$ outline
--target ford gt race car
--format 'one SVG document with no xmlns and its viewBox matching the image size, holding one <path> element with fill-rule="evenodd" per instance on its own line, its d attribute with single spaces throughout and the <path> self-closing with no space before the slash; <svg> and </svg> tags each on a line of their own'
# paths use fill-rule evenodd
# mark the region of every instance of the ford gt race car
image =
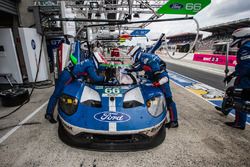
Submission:
<svg viewBox="0 0 250 167">
<path fill-rule="evenodd" d="M 81 147 L 87 149 L 110 151 L 123 151 L 147 149 L 154 147 L 162 143 L 165 138 L 165 124 L 167 111 L 164 96 L 160 89 L 153 87 L 151 83 L 146 79 L 141 77 L 135 77 L 131 74 L 123 74 L 119 73 L 118 77 L 113 78 L 108 82 L 101 85 L 80 80 L 76 80 L 67 86 L 65 88 L 59 100 L 58 108 L 59 118 L 59 128 L 58 130 L 60 139 L 67 144 L 76 147 Z M 120 68 L 116 68 L 116 71 L 120 72 Z M 129 79 L 131 83 L 128 82 Z"/>
</svg>

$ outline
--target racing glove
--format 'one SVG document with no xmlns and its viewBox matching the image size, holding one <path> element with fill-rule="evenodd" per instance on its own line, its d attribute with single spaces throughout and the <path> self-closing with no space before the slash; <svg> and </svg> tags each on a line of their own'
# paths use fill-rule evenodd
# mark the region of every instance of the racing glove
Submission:
<svg viewBox="0 0 250 167">
<path fill-rule="evenodd" d="M 158 82 L 154 82 L 153 85 L 155 87 L 159 87 L 160 85 L 160 83 Z"/>
<path fill-rule="evenodd" d="M 232 73 L 226 77 L 225 78 L 223 82 L 225 83 L 229 83 L 235 76 L 235 72 Z"/>
<path fill-rule="evenodd" d="M 158 87 L 168 82 L 168 80 L 169 82 L 168 77 L 164 77 L 160 79 L 159 82 L 154 82 L 153 85 L 154 87 Z"/>
<path fill-rule="evenodd" d="M 58 122 L 53 118 L 54 117 L 48 114 L 45 114 L 45 119 L 47 119 L 50 123 L 54 124 Z"/>
</svg>

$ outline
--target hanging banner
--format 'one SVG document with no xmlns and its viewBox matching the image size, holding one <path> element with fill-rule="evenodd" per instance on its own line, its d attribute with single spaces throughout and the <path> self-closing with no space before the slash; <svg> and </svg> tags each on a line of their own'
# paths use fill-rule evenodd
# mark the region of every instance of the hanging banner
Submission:
<svg viewBox="0 0 250 167">
<path fill-rule="evenodd" d="M 217 64 L 221 65 L 225 65 L 226 63 L 226 57 L 225 55 L 211 54 L 205 54 L 195 53 L 193 59 L 193 61 L 197 61 L 207 63 Z M 229 55 L 228 60 L 228 65 L 234 67 L 235 67 L 237 63 L 236 58 L 236 56 L 234 55 Z"/>
<path fill-rule="evenodd" d="M 137 29 L 133 31 L 130 35 L 134 37 L 145 37 L 148 32 L 150 32 L 150 30 L 148 29 Z"/>
<path fill-rule="evenodd" d="M 199 12 L 211 3 L 211 0 L 170 0 L 164 5 L 160 8 L 158 9 L 157 13 L 160 14 L 178 14 L 193 15 L 197 14 Z"/>
</svg>

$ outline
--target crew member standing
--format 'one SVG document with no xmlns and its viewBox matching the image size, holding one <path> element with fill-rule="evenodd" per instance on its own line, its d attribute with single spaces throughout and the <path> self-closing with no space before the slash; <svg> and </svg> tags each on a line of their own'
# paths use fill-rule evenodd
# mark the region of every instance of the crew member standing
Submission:
<svg viewBox="0 0 250 167">
<path fill-rule="evenodd" d="M 234 72 L 225 78 L 224 82 L 229 82 L 233 79 L 232 78 L 236 77 L 234 84 L 234 87 L 243 89 L 250 88 L 250 27 L 246 27 L 248 28 L 242 28 L 235 31 L 232 35 L 234 39 L 234 40 L 231 45 L 233 48 L 236 44 L 239 49 L 237 53 L 237 64 Z M 243 112 L 236 109 L 235 120 L 234 122 L 226 122 L 225 124 L 234 128 L 240 129 L 244 130 L 246 122 L 247 116 L 246 112 Z M 222 109 L 223 113 L 227 116 L 231 110 L 229 109 Z"/>
<path fill-rule="evenodd" d="M 176 105 L 172 98 L 172 95 L 171 90 L 169 84 L 169 78 L 168 73 L 166 69 L 166 65 L 157 55 L 153 54 L 150 54 L 155 52 L 156 51 L 152 48 L 148 50 L 152 50 L 151 53 L 143 53 L 140 46 L 135 46 L 135 47 L 131 47 L 128 53 L 128 54 L 132 59 L 134 63 L 131 69 L 127 69 L 126 68 L 127 72 L 138 71 L 145 71 L 145 74 L 148 78 L 150 80 L 153 82 L 153 86 L 158 87 L 161 89 L 165 96 L 167 107 L 168 112 L 169 110 L 170 116 L 170 121 L 166 126 L 170 128 L 177 128 L 178 126 L 178 121 L 177 110 Z"/>
</svg>

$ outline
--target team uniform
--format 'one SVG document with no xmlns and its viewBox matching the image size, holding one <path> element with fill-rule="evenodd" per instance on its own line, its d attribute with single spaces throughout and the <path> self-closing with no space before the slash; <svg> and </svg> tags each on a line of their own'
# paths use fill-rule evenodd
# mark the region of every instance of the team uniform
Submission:
<svg viewBox="0 0 250 167">
<path fill-rule="evenodd" d="M 105 78 L 103 76 L 99 76 L 97 75 L 95 66 L 94 62 L 90 59 L 85 59 L 85 60 L 73 66 L 72 64 L 70 67 L 70 65 L 63 70 L 58 79 L 56 83 L 54 91 L 51 97 L 50 97 L 46 112 L 45 118 L 49 120 L 51 123 L 55 123 L 56 122 L 53 118 L 53 115 L 56 104 L 65 86 L 72 82 L 73 80 L 82 76 L 88 76 L 94 82 L 103 82 Z"/>
<path fill-rule="evenodd" d="M 157 55 L 151 53 L 156 50 L 153 51 L 153 48 L 149 49 L 150 53 L 142 53 L 140 47 L 136 52 L 133 57 L 134 64 L 133 64 L 131 69 L 128 69 L 128 71 L 145 71 L 145 75 L 146 75 L 148 79 L 152 81 L 154 86 L 160 88 L 164 94 L 166 100 L 167 108 L 170 114 L 170 124 L 167 124 L 171 127 L 178 127 L 178 119 L 176 105 L 174 101 L 172 99 L 172 95 L 171 90 L 169 84 L 169 78 L 168 73 L 166 70 L 166 66 L 165 62 L 160 59 Z M 158 47 L 157 45 L 154 46 Z"/>
<path fill-rule="evenodd" d="M 247 41 L 242 45 L 237 53 L 237 64 L 235 68 L 235 72 L 232 74 L 231 75 L 236 77 L 234 85 L 235 88 L 241 88 L 243 89 L 250 88 L 250 40 L 248 41 Z M 227 123 L 227 124 L 244 129 L 245 127 L 247 117 L 247 113 L 245 112 L 240 111 L 236 110 L 235 119 L 236 120 L 232 123 Z M 223 114 L 228 115 L 231 110 L 229 109 L 227 110 L 225 110 Z"/>
<path fill-rule="evenodd" d="M 224 79 L 224 82 L 229 82 L 233 79 L 232 78 L 236 77 L 234 84 L 234 88 L 246 89 L 250 88 L 250 27 L 245 27 L 247 28 L 242 28 L 235 31 L 232 35 L 234 39 L 234 40 L 231 45 L 231 47 L 232 47 L 238 44 L 239 49 L 237 53 L 237 64 L 235 68 L 235 71 Z M 235 121 L 233 122 L 226 122 L 225 124 L 227 125 L 235 128 L 244 130 L 247 118 L 247 113 L 243 111 L 240 111 L 240 109 L 235 109 L 236 111 Z M 232 108 L 225 109 L 222 105 L 222 108 L 217 107 L 216 109 L 221 111 L 226 115 L 228 115 Z M 245 102 L 241 99 L 235 99 L 240 103 Z"/>
</svg>

